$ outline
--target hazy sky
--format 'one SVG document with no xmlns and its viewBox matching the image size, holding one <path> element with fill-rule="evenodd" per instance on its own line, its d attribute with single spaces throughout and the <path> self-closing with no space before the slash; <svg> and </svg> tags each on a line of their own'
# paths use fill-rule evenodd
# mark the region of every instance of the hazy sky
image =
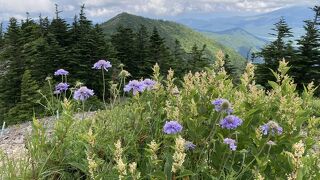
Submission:
<svg viewBox="0 0 320 180">
<path fill-rule="evenodd" d="M 86 7 L 86 13 L 89 18 L 97 22 L 105 20 L 121 12 L 125 11 L 130 13 L 153 17 L 171 17 L 181 15 L 191 15 L 194 13 L 212 13 L 233 12 L 232 14 L 258 13 L 272 11 L 283 7 L 306 4 L 304 5 L 315 5 L 318 0 L 0 0 L 0 21 L 6 20 L 10 17 L 24 18 L 26 12 L 29 12 L 32 17 L 38 17 L 40 13 L 44 16 L 52 17 L 54 12 L 54 4 L 59 4 L 61 10 L 63 11 L 62 16 L 66 18 L 75 16 L 74 14 L 78 13 L 80 5 L 85 3 Z"/>
</svg>

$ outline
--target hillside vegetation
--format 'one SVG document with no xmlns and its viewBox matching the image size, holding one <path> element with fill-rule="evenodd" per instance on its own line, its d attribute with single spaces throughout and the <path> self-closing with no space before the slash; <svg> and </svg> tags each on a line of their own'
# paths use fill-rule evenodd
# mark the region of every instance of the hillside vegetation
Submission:
<svg viewBox="0 0 320 180">
<path fill-rule="evenodd" d="M 156 27 L 160 34 L 166 41 L 168 46 L 172 48 L 174 47 L 175 41 L 176 39 L 180 41 L 181 45 L 186 51 L 190 52 L 195 43 L 196 44 L 201 47 L 201 46 L 206 45 L 206 51 L 209 59 L 214 59 L 215 53 L 219 50 L 223 50 L 227 54 L 228 54 L 233 64 L 238 68 L 243 69 L 245 60 L 240 54 L 236 52 L 231 48 L 227 46 L 222 45 L 217 41 L 212 38 L 209 38 L 181 24 L 169 21 L 151 19 L 126 13 L 122 13 L 104 23 L 101 24 L 101 27 L 107 36 L 111 36 L 117 29 L 117 27 L 121 26 L 128 27 L 136 31 L 139 29 L 140 25 L 144 25 L 148 30 L 150 32 L 152 32 L 153 28 Z"/>
</svg>

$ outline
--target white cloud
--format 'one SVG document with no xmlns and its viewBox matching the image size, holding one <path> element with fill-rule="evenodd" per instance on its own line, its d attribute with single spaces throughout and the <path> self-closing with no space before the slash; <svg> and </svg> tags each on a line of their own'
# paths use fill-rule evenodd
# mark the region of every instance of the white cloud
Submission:
<svg viewBox="0 0 320 180">
<path fill-rule="evenodd" d="M 0 0 L 0 12 L 4 11 L 16 13 L 29 12 L 48 12 L 51 10 L 53 3 L 49 0 Z"/>
<path fill-rule="evenodd" d="M 37 16 L 41 13 L 49 16 L 54 14 L 54 5 L 55 3 L 59 4 L 59 8 L 63 11 L 63 16 L 71 17 L 78 12 L 81 5 L 85 4 L 87 8 L 86 11 L 89 18 L 103 18 L 110 17 L 124 11 L 137 14 L 142 14 L 154 16 L 173 16 L 181 13 L 208 12 L 224 12 L 228 11 L 237 12 L 266 12 L 288 6 L 300 4 L 308 4 L 313 5 L 317 3 L 317 0 L 249 0 L 0 0 L 0 17 L 7 18 L 11 16 L 25 17 L 25 12 L 30 12 L 32 16 Z"/>
</svg>

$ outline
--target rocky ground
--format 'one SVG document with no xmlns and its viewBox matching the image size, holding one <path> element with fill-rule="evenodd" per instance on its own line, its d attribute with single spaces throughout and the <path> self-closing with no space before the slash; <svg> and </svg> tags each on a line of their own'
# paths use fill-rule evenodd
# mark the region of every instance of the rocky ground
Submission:
<svg viewBox="0 0 320 180">
<path fill-rule="evenodd" d="M 6 128 L 1 137 L 1 133 L 0 136 L 0 151 L 2 151 L 6 154 L 11 158 L 14 158 L 23 156 L 26 152 L 25 144 L 26 140 L 26 138 L 30 135 L 32 128 L 32 122 L 27 122 L 20 124 L 11 126 Z M 39 121 L 43 124 L 46 129 L 47 129 L 47 133 L 50 134 L 53 130 L 54 123 L 56 119 L 55 117 L 47 117 L 49 118 L 44 118 Z M 85 115 L 85 117 L 89 117 L 94 115 L 96 113 L 94 112 L 90 112 Z M 79 115 L 75 115 L 78 117 L 82 116 L 82 114 L 77 114 Z"/>
</svg>

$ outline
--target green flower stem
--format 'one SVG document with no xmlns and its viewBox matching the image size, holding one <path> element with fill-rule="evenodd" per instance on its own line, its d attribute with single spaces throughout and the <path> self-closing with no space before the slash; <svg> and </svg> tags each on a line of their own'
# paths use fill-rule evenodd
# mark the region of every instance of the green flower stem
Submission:
<svg viewBox="0 0 320 180">
<path fill-rule="evenodd" d="M 241 170 L 240 171 L 240 172 L 236 178 L 237 179 L 239 179 L 242 175 L 251 165 L 255 160 L 255 157 L 249 164 L 245 166 L 246 167 Z M 259 156 L 262 152 L 264 149 L 266 145 L 266 143 L 264 143 L 262 147 L 258 153 L 257 156 Z M 268 142 L 270 138 L 270 135 L 269 135 L 266 142 Z"/>
<path fill-rule="evenodd" d="M 221 165 L 221 169 L 220 167 L 219 172 L 220 174 L 218 179 L 220 179 L 222 175 L 222 170 L 223 172 L 226 163 L 224 163 L 222 167 Z M 227 151 L 225 151 L 221 162 L 222 162 L 222 163 L 227 161 L 229 157 L 229 155 L 228 153 L 228 157 L 225 159 Z"/>
<path fill-rule="evenodd" d="M 105 68 L 101 68 L 102 72 L 103 86 L 103 102 L 105 106 L 105 110 L 107 107 L 105 100 L 105 92 L 106 88 L 105 85 L 106 87 L 105 82 L 104 69 Z"/>
<path fill-rule="evenodd" d="M 84 120 L 85 110 L 85 103 L 86 102 L 82 101 L 82 113 L 83 111 L 82 116 L 82 120 Z"/>
</svg>

